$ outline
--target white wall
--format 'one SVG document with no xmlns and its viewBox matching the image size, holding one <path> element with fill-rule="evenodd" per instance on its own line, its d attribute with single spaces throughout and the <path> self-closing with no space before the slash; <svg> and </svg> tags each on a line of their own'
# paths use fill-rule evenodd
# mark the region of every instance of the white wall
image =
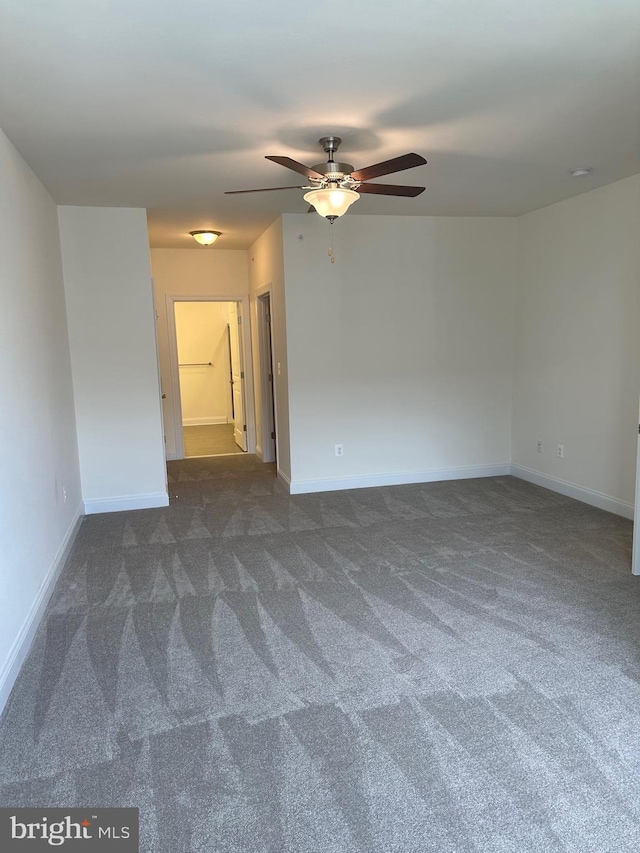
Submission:
<svg viewBox="0 0 640 853">
<path fill-rule="evenodd" d="M 336 263 L 329 260 L 330 226 L 318 216 L 285 215 L 284 234 L 292 489 L 298 491 L 506 472 L 510 461 L 516 223 L 513 219 L 366 216 L 348 215 L 333 225 Z M 344 458 L 335 458 L 334 444 L 344 444 Z"/>
<path fill-rule="evenodd" d="M 146 214 L 144 210 L 119 208 L 59 207 L 59 218 L 83 496 L 86 512 L 95 512 L 166 505 L 168 501 L 164 457 Z"/>
<path fill-rule="evenodd" d="M 164 425 L 167 458 L 176 459 L 176 439 L 173 418 L 173 396 L 166 296 L 205 296 L 242 297 L 249 293 L 247 251 L 197 247 L 193 249 L 151 249 L 151 259 L 156 309 L 158 317 L 157 330 L 162 390 L 166 397 L 164 401 Z"/>
<path fill-rule="evenodd" d="M 518 218 L 519 288 L 514 391 L 513 460 L 518 474 L 631 517 L 634 494 L 638 404 L 640 392 L 640 174 L 630 178 Z M 557 443 L 564 444 L 565 459 L 556 458 Z M 536 453 L 536 440 L 543 440 L 543 454 Z"/>
<path fill-rule="evenodd" d="M 229 302 L 177 302 L 175 306 L 176 336 L 179 365 L 181 408 L 183 425 L 225 424 L 231 420 L 231 397 L 229 343 Z"/>
<path fill-rule="evenodd" d="M 253 342 L 252 347 L 254 363 L 257 440 L 258 448 L 263 446 L 262 438 L 259 351 L 257 332 L 257 312 L 256 293 L 268 285 L 271 285 L 271 309 L 272 323 L 275 403 L 277 462 L 278 472 L 288 482 L 291 476 L 289 418 L 289 402 L 287 329 L 288 325 L 285 303 L 285 291 L 283 235 L 283 219 L 278 219 L 258 239 L 249 249 L 249 269 Z"/>
<path fill-rule="evenodd" d="M 0 483 L 0 541 L 2 545 L 2 570 L 0 574 L 0 711 L 5 703 L 74 534 L 82 510 L 72 387 L 56 206 L 36 177 L 0 130 L 0 387 L 3 393 L 0 408 L 0 452 L 2 460 Z"/>
</svg>

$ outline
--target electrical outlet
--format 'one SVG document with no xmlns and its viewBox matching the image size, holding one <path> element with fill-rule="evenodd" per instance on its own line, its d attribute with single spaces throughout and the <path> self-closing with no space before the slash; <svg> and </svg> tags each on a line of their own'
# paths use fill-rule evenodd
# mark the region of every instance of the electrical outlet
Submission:
<svg viewBox="0 0 640 853">
<path fill-rule="evenodd" d="M 543 453 L 543 442 L 540 440 L 538 440 L 537 443 L 537 452 L 539 453 Z"/>
<path fill-rule="evenodd" d="M 562 444 L 558 444 L 557 447 L 557 457 L 563 459 L 564 457 L 564 445 Z"/>
<path fill-rule="evenodd" d="M 335 447 L 335 456 L 338 457 L 342 457 L 344 454 L 344 445 L 342 444 L 336 444 Z"/>
</svg>

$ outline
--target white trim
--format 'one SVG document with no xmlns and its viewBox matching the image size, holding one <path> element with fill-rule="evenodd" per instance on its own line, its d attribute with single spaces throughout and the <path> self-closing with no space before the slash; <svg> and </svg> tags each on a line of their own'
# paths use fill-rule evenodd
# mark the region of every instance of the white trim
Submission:
<svg viewBox="0 0 640 853">
<path fill-rule="evenodd" d="M 397 485 L 433 482 L 437 481 L 487 477 L 508 475 L 510 471 L 510 463 L 497 463 L 499 464 L 468 466 L 453 468 L 433 469 L 426 471 L 414 471 L 384 473 L 349 476 L 329 479 L 313 480 L 302 480 L 290 482 L 290 494 L 296 494 Z M 279 477 L 282 472 L 278 471 Z"/>
<path fill-rule="evenodd" d="M 264 461 L 263 457 L 262 448 L 260 445 L 256 444 L 256 454 L 257 458 L 261 461 Z"/>
<path fill-rule="evenodd" d="M 261 462 L 273 462 L 278 460 L 277 394 L 274 363 L 277 362 L 273 329 L 273 285 L 271 281 L 256 290 L 256 310 L 258 357 L 258 371 L 257 384 L 260 388 L 260 397 L 261 407 L 260 418 L 263 447 Z M 269 299 L 270 322 L 266 323 L 265 297 Z M 270 384 L 267 376 L 269 367 L 271 369 L 272 379 Z M 271 363 L 269 363 L 269 352 L 271 356 Z M 271 438 L 272 432 L 276 438 Z"/>
<path fill-rule="evenodd" d="M 234 402 L 234 429 L 233 434 L 236 444 L 245 452 L 249 451 L 249 405 L 253 403 L 253 382 L 249 383 L 249 366 L 247 362 L 247 358 L 251 359 L 251 350 L 246 350 L 246 342 L 247 324 L 250 319 L 246 314 L 244 301 L 233 304 L 233 311 L 229 309 L 229 342 L 231 351 L 230 356 L 230 369 L 233 383 L 232 396 L 239 390 L 235 387 L 239 371 L 240 377 L 239 396 L 241 400 L 242 417 L 239 419 L 237 408 Z M 237 339 L 237 353 L 235 353 L 234 339 Z M 234 355 L 237 355 L 238 363 L 234 364 Z M 252 453 L 255 450 L 255 431 Z M 235 330 L 231 332 L 232 326 Z"/>
<path fill-rule="evenodd" d="M 290 494 L 298 493 L 293 491 L 290 478 L 279 468 L 277 468 L 277 477 L 286 487 L 288 489 Z"/>
<path fill-rule="evenodd" d="M 243 368 L 245 373 L 245 422 L 247 426 L 247 452 L 255 455 L 256 439 L 256 424 L 252 342 L 250 299 L 248 293 L 240 300 L 242 315 Z"/>
<path fill-rule="evenodd" d="M 184 444 L 182 430 L 182 411 L 180 387 L 179 366 L 177 343 L 177 331 L 175 315 L 175 303 L 178 299 L 167 294 L 165 296 L 170 368 L 171 390 L 171 408 L 173 416 L 174 428 L 175 458 L 180 459 L 184 458 Z"/>
<path fill-rule="evenodd" d="M 19 632 L 12 645 L 6 660 L 0 671 L 0 713 L 4 709 L 21 668 L 29 652 L 32 643 L 56 583 L 69 555 L 83 519 L 82 508 L 79 506 L 58 550 L 49 570 L 42 581 L 37 594 Z"/>
<path fill-rule="evenodd" d="M 227 418 L 225 414 L 224 416 L 203 417 L 197 418 L 183 418 L 182 426 L 212 425 L 227 424 Z"/>
<path fill-rule="evenodd" d="M 534 470 L 517 464 L 511 464 L 511 475 L 526 481 L 572 498 L 628 519 L 633 519 L 634 508 L 633 504 L 604 494 Z"/>
<path fill-rule="evenodd" d="M 169 505 L 169 498 L 167 492 L 159 492 L 137 495 L 133 495 L 91 500 L 84 502 L 84 510 L 86 515 L 101 513 L 165 507 Z"/>
<path fill-rule="evenodd" d="M 636 575 L 640 575 L 640 412 L 639 414 L 639 424 L 637 442 L 636 473 L 635 496 L 635 502 L 633 516 L 634 523 L 633 530 L 632 559 L 632 574 Z"/>
<path fill-rule="evenodd" d="M 159 313 L 156 306 L 154 279 L 151 276 L 151 288 L 152 304 L 154 316 L 154 323 L 153 321 L 158 383 L 158 391 L 160 411 L 160 420 L 162 439 L 163 459 L 163 470 L 165 486 L 168 490 L 168 474 L 166 464 L 167 458 L 166 431 L 164 421 L 164 400 L 166 396 L 162 388 L 162 377 L 160 365 L 160 356 L 158 332 Z"/>
</svg>

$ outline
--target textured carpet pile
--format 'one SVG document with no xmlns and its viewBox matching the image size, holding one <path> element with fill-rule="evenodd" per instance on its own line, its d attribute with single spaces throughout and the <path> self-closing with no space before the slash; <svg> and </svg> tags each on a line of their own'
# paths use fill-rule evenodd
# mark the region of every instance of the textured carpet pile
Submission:
<svg viewBox="0 0 640 853">
<path fill-rule="evenodd" d="M 0 725 L 0 806 L 136 806 L 140 808 L 143 853 L 473 853 L 622 853 L 640 850 L 640 585 L 629 573 L 632 527 L 628 521 L 508 477 L 288 497 L 271 468 L 247 456 L 170 463 L 170 508 L 86 517 Z"/>
</svg>

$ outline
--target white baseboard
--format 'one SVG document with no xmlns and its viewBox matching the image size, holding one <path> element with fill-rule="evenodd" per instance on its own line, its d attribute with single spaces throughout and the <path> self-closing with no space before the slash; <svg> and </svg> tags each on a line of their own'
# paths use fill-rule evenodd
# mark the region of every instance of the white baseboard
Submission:
<svg viewBox="0 0 640 853">
<path fill-rule="evenodd" d="M 219 424 L 227 424 L 227 416 L 215 416 L 213 417 L 189 418 L 183 418 L 182 425 L 185 426 L 208 425 Z"/>
<path fill-rule="evenodd" d="M 167 452 L 166 455 L 166 461 L 174 461 L 178 459 L 178 457 L 177 453 L 173 452 Z"/>
<path fill-rule="evenodd" d="M 0 670 L 0 715 L 4 709 L 21 668 L 27 656 L 39 625 L 56 583 L 68 557 L 80 527 L 83 516 L 81 507 L 79 506 L 48 571 L 42 581 L 36 596 L 24 622 L 10 650 L 6 660 Z"/>
<path fill-rule="evenodd" d="M 84 502 L 84 510 L 86 515 L 101 513 L 164 507 L 169 505 L 169 498 L 167 492 L 154 493 L 90 500 Z"/>
<path fill-rule="evenodd" d="M 292 487 L 290 478 L 278 467 L 277 470 L 277 477 L 286 487 L 288 489 L 290 494 L 294 494 Z"/>
<path fill-rule="evenodd" d="M 454 468 L 434 469 L 426 471 L 411 471 L 360 475 L 318 480 L 299 480 L 290 482 L 290 493 L 295 494 L 363 488 L 394 485 L 400 485 L 460 479 L 488 477 L 506 475 L 510 474 L 510 463 L 499 463 L 490 465 L 467 466 Z M 282 472 L 278 471 L 278 477 Z"/>
<path fill-rule="evenodd" d="M 517 464 L 511 464 L 511 475 L 537 485 L 631 520 L 634 516 L 634 504 L 604 494 L 534 470 Z"/>
</svg>

